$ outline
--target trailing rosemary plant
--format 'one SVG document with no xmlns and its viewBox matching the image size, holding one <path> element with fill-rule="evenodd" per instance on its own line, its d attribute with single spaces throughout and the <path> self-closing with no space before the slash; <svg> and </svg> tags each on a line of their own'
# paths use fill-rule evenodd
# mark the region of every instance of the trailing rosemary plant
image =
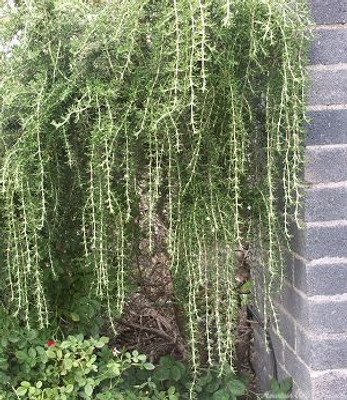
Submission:
<svg viewBox="0 0 347 400">
<path fill-rule="evenodd" d="M 304 94 L 307 39 L 307 11 L 304 2 L 280 0 L 125 0 L 121 1 L 43 0 L 24 0 L 16 8 L 5 10 L 0 32 L 2 47 L 0 68 L 1 190 L 1 278 L 3 303 L 28 324 L 48 325 L 57 310 L 78 295 L 97 296 L 112 317 L 121 312 L 126 298 L 127 283 L 134 270 L 134 252 L 138 242 L 137 229 L 141 201 L 146 203 L 146 229 L 149 251 L 155 251 L 153 240 L 156 216 L 160 214 L 166 226 L 166 240 L 176 297 L 184 309 L 191 364 L 195 370 L 200 366 L 202 343 L 205 348 L 207 364 L 219 364 L 221 368 L 232 363 L 236 310 L 235 251 L 246 241 L 256 243 L 261 261 L 265 292 L 264 312 L 267 316 L 272 310 L 271 295 L 283 278 L 282 259 L 287 245 L 289 221 L 298 218 L 302 156 Z"/>
</svg>

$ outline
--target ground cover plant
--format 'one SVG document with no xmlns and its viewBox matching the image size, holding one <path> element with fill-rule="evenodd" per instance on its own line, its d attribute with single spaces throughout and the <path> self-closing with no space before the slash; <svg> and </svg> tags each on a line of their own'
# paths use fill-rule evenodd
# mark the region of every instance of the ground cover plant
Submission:
<svg viewBox="0 0 347 400">
<path fill-rule="evenodd" d="M 291 221 L 299 219 L 300 173 L 302 159 L 305 71 L 307 40 L 307 10 L 303 1 L 266 0 L 128 0 L 124 1 L 26 0 L 1 8 L 0 117 L 0 238 L 1 307 L 4 316 L 2 352 L 3 390 L 30 398 L 93 398 L 94 389 L 122 374 L 100 378 L 107 362 L 122 363 L 101 338 L 105 336 L 125 346 L 130 362 L 126 365 L 147 373 L 160 357 L 171 354 L 189 370 L 184 396 L 199 396 L 199 378 L 206 377 L 206 368 L 218 371 L 211 394 L 214 399 L 235 398 L 245 389 L 238 379 L 233 390 L 224 383 L 222 376 L 233 374 L 236 329 L 240 299 L 240 275 L 248 249 L 258 249 L 248 266 L 257 266 L 266 297 L 260 306 L 266 324 L 273 311 L 271 296 L 283 279 L 282 267 Z M 87 364 L 82 370 L 81 386 L 75 387 L 61 372 L 75 362 L 63 353 L 75 339 L 75 352 L 87 351 Z M 178 386 L 159 387 L 147 374 L 128 389 L 128 397 L 152 382 L 153 398 L 177 398 Z M 49 354 L 60 374 L 63 391 L 43 395 L 48 376 L 39 375 Z M 19 337 L 34 330 L 42 339 L 21 353 Z M 35 383 L 24 379 L 22 371 L 28 360 L 35 360 Z M 134 343 L 141 343 L 148 358 L 134 358 Z M 110 350 L 104 358 L 97 358 L 100 342 Z M 108 389 L 120 389 L 117 379 Z M 97 398 L 107 399 L 107 393 L 99 392 Z M 135 334 L 132 344 L 125 338 Z"/>
</svg>

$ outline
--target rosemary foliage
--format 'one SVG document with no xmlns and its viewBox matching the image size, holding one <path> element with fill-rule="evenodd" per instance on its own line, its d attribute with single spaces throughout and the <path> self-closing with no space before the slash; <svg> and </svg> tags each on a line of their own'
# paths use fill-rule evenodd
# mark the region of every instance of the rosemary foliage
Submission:
<svg viewBox="0 0 347 400">
<path fill-rule="evenodd" d="M 287 245 L 289 221 L 298 217 L 302 157 L 304 93 L 307 40 L 307 12 L 304 2 L 280 0 L 133 0 L 95 2 L 78 0 L 24 0 L 19 7 L 5 10 L 0 33 L 2 47 L 0 67 L 1 191 L 1 276 L 3 302 L 29 324 L 36 320 L 41 327 L 47 325 L 58 308 L 70 301 L 76 290 L 100 298 L 112 317 L 115 310 L 121 314 L 126 296 L 127 280 L 134 272 L 134 253 L 138 242 L 136 225 L 142 200 L 146 202 L 146 232 L 150 249 L 154 249 L 153 238 L 156 217 L 159 213 L 167 228 L 167 243 L 176 298 L 184 306 L 192 367 L 197 369 L 201 360 L 201 336 L 204 340 L 208 364 L 228 365 L 232 360 L 236 311 L 235 251 L 246 242 L 257 243 L 265 288 L 264 312 L 267 316 L 272 309 L 271 294 L 283 277 L 283 255 Z"/>
</svg>

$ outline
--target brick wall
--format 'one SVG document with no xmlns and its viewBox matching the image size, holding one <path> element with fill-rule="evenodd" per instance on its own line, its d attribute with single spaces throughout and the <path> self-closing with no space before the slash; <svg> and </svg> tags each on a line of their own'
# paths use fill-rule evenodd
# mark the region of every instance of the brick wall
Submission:
<svg viewBox="0 0 347 400">
<path fill-rule="evenodd" d="M 286 267 L 287 279 L 283 292 L 278 300 L 281 334 L 271 333 L 279 377 L 291 376 L 294 382 L 292 398 L 299 400 L 347 400 L 347 24 L 347 0 L 311 0 L 312 15 L 315 21 L 315 38 L 311 48 L 311 63 L 309 70 L 312 81 L 309 96 L 309 116 L 311 120 L 307 128 L 306 164 L 304 174 L 306 185 L 304 200 L 304 215 L 305 229 L 296 231 L 293 243 L 294 252 Z M 258 374 L 260 387 L 265 390 L 274 371 L 271 354 L 265 352 L 262 328 L 258 327 L 255 331 L 255 367 Z"/>
</svg>

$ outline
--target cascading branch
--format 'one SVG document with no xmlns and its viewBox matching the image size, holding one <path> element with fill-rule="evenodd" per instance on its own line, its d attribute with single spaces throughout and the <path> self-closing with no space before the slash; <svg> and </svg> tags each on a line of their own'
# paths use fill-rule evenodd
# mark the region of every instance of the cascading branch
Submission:
<svg viewBox="0 0 347 400">
<path fill-rule="evenodd" d="M 236 313 L 235 251 L 245 241 L 257 244 L 265 289 L 264 314 L 272 310 L 271 294 L 283 277 L 282 262 L 290 220 L 298 217 L 298 208 L 302 155 L 304 92 L 307 39 L 307 14 L 304 2 L 280 0 L 132 0 L 95 2 L 78 0 L 27 0 L 11 11 L 6 9 L 1 29 L 2 47 L 0 70 L 1 114 L 1 275 L 3 303 L 29 324 L 37 318 L 41 327 L 48 324 L 55 313 L 78 296 L 87 295 L 99 297 L 110 313 L 121 312 L 126 296 L 127 281 L 133 276 L 139 232 L 137 228 L 141 201 L 146 204 L 146 232 L 149 251 L 155 251 L 153 236 L 157 214 L 165 222 L 175 294 L 186 312 L 186 330 L 193 368 L 199 367 L 202 346 L 209 364 L 225 365 L 231 363 Z"/>
</svg>

